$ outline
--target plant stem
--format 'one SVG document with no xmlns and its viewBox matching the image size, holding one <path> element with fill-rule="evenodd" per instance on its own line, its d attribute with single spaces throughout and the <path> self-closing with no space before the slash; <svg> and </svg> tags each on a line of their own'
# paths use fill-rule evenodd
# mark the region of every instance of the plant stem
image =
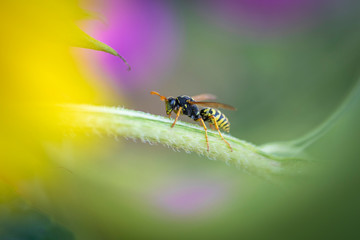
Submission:
<svg viewBox="0 0 360 240">
<path fill-rule="evenodd" d="M 315 142 L 327 133 L 335 124 L 353 105 L 358 99 L 360 95 L 360 81 L 359 79 L 346 98 L 333 114 L 330 117 L 317 127 L 308 133 L 301 137 L 295 140 L 283 142 L 268 143 L 259 147 L 265 152 L 276 155 L 286 157 L 284 156 L 291 157 L 297 156 L 302 153 L 303 153 L 305 149 Z"/>
<path fill-rule="evenodd" d="M 292 145 L 296 146 L 303 150 L 319 139 L 329 131 L 339 119 L 339 118 L 345 114 L 356 101 L 358 96 L 360 95 L 360 81 L 358 81 L 352 90 L 348 95 L 346 98 L 334 113 L 325 121 L 316 128 L 307 134 L 300 138 L 295 140 L 291 141 Z"/>
</svg>

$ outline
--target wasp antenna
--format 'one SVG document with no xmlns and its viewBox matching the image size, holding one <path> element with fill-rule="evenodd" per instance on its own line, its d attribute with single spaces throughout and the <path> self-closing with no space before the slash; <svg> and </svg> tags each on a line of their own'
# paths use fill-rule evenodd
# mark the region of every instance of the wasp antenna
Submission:
<svg viewBox="0 0 360 240">
<path fill-rule="evenodd" d="M 130 71 L 131 69 L 131 67 L 125 59 L 125 57 L 124 59 L 121 55 L 117 54 L 118 57 L 127 65 L 128 69 L 126 70 Z"/>
<path fill-rule="evenodd" d="M 157 95 L 161 97 L 161 96 L 158 92 L 152 91 L 151 90 L 150 94 L 155 95 Z"/>
<path fill-rule="evenodd" d="M 166 97 L 161 95 L 157 92 L 153 91 L 151 91 L 150 94 L 154 95 L 158 95 L 162 101 L 166 101 L 168 99 Z"/>
</svg>

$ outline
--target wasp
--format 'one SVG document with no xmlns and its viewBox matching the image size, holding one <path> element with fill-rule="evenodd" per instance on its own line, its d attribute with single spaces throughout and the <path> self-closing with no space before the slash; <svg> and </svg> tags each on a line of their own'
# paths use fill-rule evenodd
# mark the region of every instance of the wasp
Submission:
<svg viewBox="0 0 360 240">
<path fill-rule="evenodd" d="M 235 108 L 229 105 L 217 102 L 208 102 L 205 100 L 212 100 L 216 99 L 216 96 L 209 94 L 202 94 L 192 97 L 184 95 L 176 97 L 166 97 L 159 94 L 158 92 L 152 91 L 151 94 L 159 96 L 161 100 L 165 102 L 166 113 L 170 119 L 172 112 L 176 113 L 175 121 L 171 125 L 172 129 L 175 125 L 180 115 L 181 114 L 186 115 L 196 121 L 199 121 L 202 125 L 205 131 L 205 135 L 207 146 L 207 151 L 209 151 L 209 145 L 207 132 L 207 128 L 205 122 L 207 121 L 212 129 L 215 127 L 219 134 L 221 138 L 229 147 L 233 151 L 231 146 L 223 137 L 220 130 L 221 129 L 229 133 L 230 127 L 230 123 L 224 114 L 220 112 L 217 108 L 222 108 L 232 110 L 236 110 Z M 199 111 L 199 106 L 206 107 L 200 110 Z"/>
</svg>

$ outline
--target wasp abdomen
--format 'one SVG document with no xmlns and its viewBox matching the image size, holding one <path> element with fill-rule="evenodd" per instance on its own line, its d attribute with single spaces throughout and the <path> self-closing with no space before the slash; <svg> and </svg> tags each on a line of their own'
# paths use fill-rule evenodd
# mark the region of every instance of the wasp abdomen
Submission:
<svg viewBox="0 0 360 240">
<path fill-rule="evenodd" d="M 215 121 L 214 123 L 215 120 L 219 128 L 225 130 L 223 131 L 229 132 L 230 128 L 230 123 L 226 116 L 218 110 L 217 109 L 209 108 L 205 108 L 200 111 L 200 114 L 204 121 L 207 121 L 215 125 Z"/>
</svg>

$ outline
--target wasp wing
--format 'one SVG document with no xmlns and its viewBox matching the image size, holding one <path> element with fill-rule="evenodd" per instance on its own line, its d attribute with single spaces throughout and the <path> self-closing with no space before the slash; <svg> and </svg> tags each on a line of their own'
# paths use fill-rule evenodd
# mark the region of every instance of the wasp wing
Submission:
<svg viewBox="0 0 360 240">
<path fill-rule="evenodd" d="M 189 102 L 189 104 L 195 104 L 200 106 L 216 108 L 221 108 L 231 110 L 235 110 L 237 109 L 232 106 L 226 104 L 215 102 L 200 102 L 194 101 L 196 102 Z"/>
<path fill-rule="evenodd" d="M 200 101 L 211 100 L 215 100 L 217 97 L 215 95 L 211 94 L 204 93 L 206 94 L 201 94 L 191 97 L 196 101 Z"/>
</svg>

